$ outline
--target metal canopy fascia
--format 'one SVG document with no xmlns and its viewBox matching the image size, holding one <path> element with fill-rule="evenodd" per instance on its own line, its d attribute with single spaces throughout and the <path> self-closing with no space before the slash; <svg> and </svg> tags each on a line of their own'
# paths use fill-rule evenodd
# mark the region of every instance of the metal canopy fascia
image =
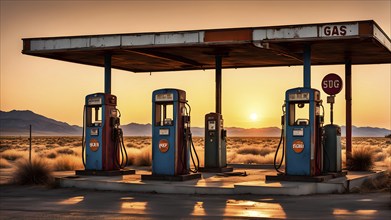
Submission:
<svg viewBox="0 0 391 220">
<path fill-rule="evenodd" d="M 111 67 L 134 72 L 149 72 L 187 70 L 215 69 L 215 55 L 223 55 L 222 68 L 264 67 L 273 66 L 286 66 L 303 65 L 303 49 L 307 45 L 311 45 L 311 65 L 321 65 L 344 64 L 348 58 L 352 64 L 370 64 L 391 63 L 391 40 L 373 20 L 361 21 L 268 27 L 203 30 L 171 32 L 78 36 L 45 38 L 33 38 L 23 39 L 23 54 L 36 56 L 96 66 L 104 66 L 104 54 L 111 54 L 112 60 Z"/>
</svg>

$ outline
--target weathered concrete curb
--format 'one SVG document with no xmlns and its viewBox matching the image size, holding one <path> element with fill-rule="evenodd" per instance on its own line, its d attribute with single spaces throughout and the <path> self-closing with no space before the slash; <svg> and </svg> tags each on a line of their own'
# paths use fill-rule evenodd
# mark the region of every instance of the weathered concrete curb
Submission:
<svg viewBox="0 0 391 220">
<path fill-rule="evenodd" d="M 196 181 L 175 182 L 163 181 L 133 181 L 129 182 L 123 181 L 119 181 L 109 177 L 87 177 L 71 178 L 63 177 L 55 178 L 60 187 L 72 187 L 86 189 L 135 192 L 173 194 L 208 194 L 221 195 L 244 194 L 271 195 L 303 195 L 316 194 L 339 193 L 346 193 L 356 187 L 360 187 L 366 180 L 375 178 L 381 175 L 384 175 L 386 171 L 380 171 L 349 179 L 345 177 L 336 178 L 327 182 L 319 183 L 297 182 L 274 182 L 256 181 L 242 182 L 224 186 L 214 185 L 207 186 L 203 185 L 197 185 Z"/>
</svg>

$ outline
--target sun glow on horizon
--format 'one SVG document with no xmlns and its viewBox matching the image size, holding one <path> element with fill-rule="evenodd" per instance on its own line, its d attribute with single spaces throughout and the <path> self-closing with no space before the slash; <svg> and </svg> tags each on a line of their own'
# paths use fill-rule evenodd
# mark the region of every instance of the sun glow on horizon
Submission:
<svg viewBox="0 0 391 220">
<path fill-rule="evenodd" d="M 250 117 L 251 121 L 255 122 L 256 120 L 257 122 L 258 117 L 257 113 L 251 113 L 249 117 Z"/>
</svg>

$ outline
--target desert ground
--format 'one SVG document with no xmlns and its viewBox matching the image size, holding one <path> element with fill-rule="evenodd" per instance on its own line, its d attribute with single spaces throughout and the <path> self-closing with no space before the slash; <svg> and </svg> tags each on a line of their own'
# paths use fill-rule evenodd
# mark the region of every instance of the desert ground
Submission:
<svg viewBox="0 0 391 220">
<path fill-rule="evenodd" d="M 81 169 L 83 168 L 81 157 L 82 147 L 82 142 L 81 137 L 52 137 L 36 136 L 32 138 L 32 159 L 40 159 L 50 166 L 53 171 L 63 171 Z M 272 164 L 277 146 L 280 138 L 248 137 L 229 137 L 227 140 L 227 159 L 228 163 L 243 164 Z M 370 154 L 374 163 L 373 169 L 391 169 L 391 138 L 360 137 L 353 137 L 353 154 L 364 153 Z M 0 168 L 12 168 L 18 161 L 29 158 L 29 141 L 28 137 L 0 137 Z M 124 137 L 124 143 L 127 149 L 128 161 L 128 165 L 139 166 L 151 166 L 151 137 Z M 203 166 L 204 148 L 204 139 L 200 137 L 193 137 L 193 141 L 200 160 L 200 165 Z M 342 138 L 342 147 L 343 163 L 345 163 L 345 138 Z"/>
<path fill-rule="evenodd" d="M 29 157 L 29 139 L 25 137 L 0 137 L 0 176 L 1 180 L 0 207 L 0 219 L 144 219 L 223 218 L 235 219 L 242 218 L 275 218 L 282 219 L 286 218 L 301 219 L 389 219 L 390 213 L 389 184 L 384 188 L 373 190 L 372 186 L 360 193 L 299 196 L 219 195 L 187 195 L 101 191 L 70 188 L 52 188 L 48 186 L 21 186 L 14 184 L 4 184 L 3 178 L 12 173 L 15 168 Z M 65 171 L 83 169 L 81 157 L 81 149 L 82 141 L 80 137 L 32 137 L 32 159 L 40 161 L 49 166 L 52 171 Z M 227 138 L 227 158 L 229 163 L 256 164 L 272 164 L 279 138 Z M 371 156 L 374 163 L 372 169 L 386 169 L 390 170 L 391 138 L 353 138 L 353 153 L 363 153 Z M 126 137 L 124 142 L 128 153 L 129 165 L 147 167 L 151 165 L 151 137 Z M 204 152 L 203 138 L 195 137 L 193 141 L 202 165 Z M 342 144 L 345 149 L 345 138 Z"/>
</svg>

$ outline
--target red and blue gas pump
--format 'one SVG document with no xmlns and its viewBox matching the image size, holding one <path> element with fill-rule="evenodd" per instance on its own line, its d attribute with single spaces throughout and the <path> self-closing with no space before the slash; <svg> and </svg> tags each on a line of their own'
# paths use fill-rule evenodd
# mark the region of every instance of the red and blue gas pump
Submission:
<svg viewBox="0 0 391 220">
<path fill-rule="evenodd" d="M 103 93 L 95 93 L 86 96 L 83 114 L 82 158 L 85 169 L 84 171 L 76 171 L 76 174 L 96 174 L 100 171 L 115 171 L 122 170 L 127 164 L 127 154 L 123 139 L 123 133 L 120 127 L 120 112 L 116 107 L 117 103 L 117 99 L 115 95 Z"/>
</svg>

